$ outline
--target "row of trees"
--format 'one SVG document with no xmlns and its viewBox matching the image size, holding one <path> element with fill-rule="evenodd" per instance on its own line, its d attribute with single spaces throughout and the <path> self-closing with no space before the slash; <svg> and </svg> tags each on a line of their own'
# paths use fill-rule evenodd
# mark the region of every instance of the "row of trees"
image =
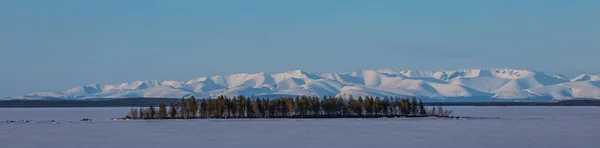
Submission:
<svg viewBox="0 0 600 148">
<path fill-rule="evenodd" d="M 418 117 L 431 116 L 448 116 L 451 112 L 444 111 L 440 106 L 437 110 L 428 111 L 424 106 L 422 101 L 416 99 L 400 98 L 361 97 L 355 98 L 351 96 L 346 99 L 339 97 L 324 97 L 320 98 L 315 96 L 282 97 L 273 99 L 249 98 L 242 96 L 238 96 L 230 98 L 223 96 L 212 98 L 197 100 L 193 96 L 187 99 L 183 99 L 178 103 L 172 104 L 167 108 L 166 104 L 161 103 L 157 110 L 153 105 L 147 108 L 131 109 L 125 118 L 142 119 L 168 119 L 173 118 L 177 119 L 200 118 L 329 118 L 352 117 L 387 117 L 410 116 Z"/>
<path fill-rule="evenodd" d="M 171 103 L 168 109 L 166 103 L 161 103 L 157 109 L 151 105 L 150 107 L 137 109 L 133 108 L 129 111 L 125 118 L 134 119 L 183 119 L 196 118 L 199 110 L 199 106 L 195 97 L 193 96 L 185 100 L 182 98 L 180 102 L 175 104 Z"/>
</svg>

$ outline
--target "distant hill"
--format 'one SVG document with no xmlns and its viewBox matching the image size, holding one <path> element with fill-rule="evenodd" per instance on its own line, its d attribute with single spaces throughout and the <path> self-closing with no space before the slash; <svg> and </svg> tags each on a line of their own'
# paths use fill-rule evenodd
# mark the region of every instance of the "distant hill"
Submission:
<svg viewBox="0 0 600 148">
<path fill-rule="evenodd" d="M 162 102 L 168 104 L 180 102 L 180 99 L 158 98 L 128 98 L 124 99 L 102 99 L 80 100 L 0 100 L 0 107 L 53 107 L 146 107 L 151 105 L 158 106 Z"/>
</svg>

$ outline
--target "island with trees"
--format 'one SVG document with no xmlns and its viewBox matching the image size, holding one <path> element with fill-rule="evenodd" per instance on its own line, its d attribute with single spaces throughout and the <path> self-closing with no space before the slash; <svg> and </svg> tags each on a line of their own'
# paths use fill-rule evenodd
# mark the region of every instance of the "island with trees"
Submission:
<svg viewBox="0 0 600 148">
<path fill-rule="evenodd" d="M 168 104 L 162 103 L 157 107 L 153 106 L 137 108 L 132 108 L 123 119 L 175 119 L 218 118 L 228 119 L 247 118 L 388 118 L 411 117 L 451 117 L 452 111 L 443 109 L 442 107 L 434 107 L 430 110 L 426 109 L 422 101 L 415 98 L 396 98 L 364 97 L 360 96 L 357 98 L 350 96 L 349 98 L 335 97 L 299 96 L 294 97 L 264 98 L 238 96 L 232 97 L 220 96 L 216 98 L 197 99 L 193 96 L 186 99 L 183 98 L 177 102 Z"/>
</svg>

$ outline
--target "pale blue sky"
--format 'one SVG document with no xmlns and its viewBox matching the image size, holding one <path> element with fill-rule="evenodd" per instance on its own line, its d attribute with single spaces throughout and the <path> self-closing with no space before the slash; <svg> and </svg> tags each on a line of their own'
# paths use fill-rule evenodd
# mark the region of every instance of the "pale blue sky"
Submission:
<svg viewBox="0 0 600 148">
<path fill-rule="evenodd" d="M 419 1 L 309 0 L 296 1 L 276 0 L 269 1 L 247 0 L 232 1 L 224 0 L 98 0 L 94 1 L 72 0 L 1 0 L 0 5 L 0 97 L 19 95 L 40 91 L 61 91 L 72 87 L 94 83 L 107 84 L 151 79 L 162 80 L 187 80 L 196 77 L 244 72 L 280 72 L 297 69 L 315 72 L 335 72 L 382 68 L 430 70 L 484 68 L 524 68 L 573 76 L 580 73 L 600 74 L 600 0 L 459 0 Z"/>
</svg>

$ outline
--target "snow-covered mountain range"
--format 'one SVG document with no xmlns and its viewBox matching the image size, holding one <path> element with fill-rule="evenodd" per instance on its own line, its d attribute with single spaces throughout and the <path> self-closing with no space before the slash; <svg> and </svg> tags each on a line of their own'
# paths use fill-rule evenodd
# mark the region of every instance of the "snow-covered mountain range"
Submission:
<svg viewBox="0 0 600 148">
<path fill-rule="evenodd" d="M 559 75 L 537 72 L 528 70 L 508 69 L 481 69 L 442 71 L 398 71 L 387 69 L 382 70 L 368 70 L 353 72 L 327 73 L 314 73 L 298 70 L 279 73 L 258 73 L 250 74 L 244 73 L 222 76 L 201 77 L 187 81 L 162 81 L 150 80 L 110 85 L 102 85 L 94 84 L 76 87 L 62 92 L 39 92 L 17 97 L 8 97 L 3 99 L 87 99 L 110 98 L 157 97 L 180 98 L 194 95 L 198 98 L 213 97 L 221 95 L 233 96 L 238 95 L 267 97 L 282 96 L 310 95 L 323 96 L 414 96 L 427 99 L 454 101 L 478 101 L 531 100 L 546 101 L 572 99 L 600 99 L 600 76 L 589 75 L 585 74 L 572 79 Z"/>
</svg>

